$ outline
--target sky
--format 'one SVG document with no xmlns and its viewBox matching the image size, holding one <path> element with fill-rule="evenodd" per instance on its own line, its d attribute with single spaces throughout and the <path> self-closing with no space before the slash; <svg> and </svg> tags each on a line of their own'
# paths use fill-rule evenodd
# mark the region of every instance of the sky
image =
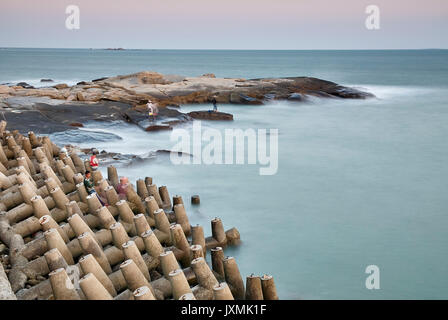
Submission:
<svg viewBox="0 0 448 320">
<path fill-rule="evenodd" d="M 403 49 L 448 48 L 448 0 L 220 0 L 0 0 L 0 47 L 75 48 L 178 49 L 372 49 Z M 66 29 L 66 9 L 67 5 L 77 5 L 80 10 L 80 29 L 72 30 Z M 364 24 L 369 14 L 365 13 L 367 5 L 376 5 L 380 11 L 380 30 L 368 30 Z"/>
</svg>

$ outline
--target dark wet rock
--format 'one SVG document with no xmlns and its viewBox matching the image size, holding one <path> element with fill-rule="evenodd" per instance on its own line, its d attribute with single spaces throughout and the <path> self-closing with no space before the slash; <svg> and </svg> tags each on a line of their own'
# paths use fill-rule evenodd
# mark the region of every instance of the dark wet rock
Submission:
<svg viewBox="0 0 448 320">
<path fill-rule="evenodd" d="M 74 123 L 70 123 L 69 126 L 76 127 L 83 127 L 85 126 L 81 123 L 75 122 Z"/>
<path fill-rule="evenodd" d="M 22 87 L 26 89 L 34 89 L 34 87 L 25 82 L 20 82 L 15 85 L 18 86 Z"/>
<path fill-rule="evenodd" d="M 263 104 L 263 102 L 262 101 L 252 97 L 245 95 L 241 93 L 236 92 L 232 92 L 230 95 L 229 101 L 230 103 L 239 104 L 259 105 Z"/>
<path fill-rule="evenodd" d="M 68 127 L 73 130 L 54 132 L 50 134 L 52 141 L 58 144 L 76 144 L 85 143 L 86 141 L 93 142 L 104 142 L 122 140 L 120 136 L 112 133 L 100 131 L 83 130 L 79 130 L 75 127 Z"/>
<path fill-rule="evenodd" d="M 40 82 L 55 82 L 51 79 L 41 79 Z"/>
<path fill-rule="evenodd" d="M 165 149 L 161 149 L 156 151 L 157 154 L 171 154 L 173 153 L 178 155 L 182 155 L 186 156 L 193 157 L 193 155 L 189 153 L 178 151 L 167 150 Z"/>
<path fill-rule="evenodd" d="M 303 95 L 299 93 L 293 93 L 289 95 L 288 100 L 293 101 L 304 101 L 305 99 L 304 95 Z"/>
<path fill-rule="evenodd" d="M 163 124 L 173 126 L 183 123 L 187 122 L 187 120 L 170 120 L 172 121 L 167 121 L 161 123 Z"/>
<path fill-rule="evenodd" d="M 100 78 L 92 80 L 92 82 L 97 82 L 102 81 L 108 79 L 107 77 L 104 77 Z"/>
<path fill-rule="evenodd" d="M 188 113 L 189 116 L 194 119 L 207 120 L 217 120 L 232 121 L 233 119 L 233 115 L 228 113 L 220 112 L 215 112 L 211 110 L 207 111 L 193 111 Z"/>
<path fill-rule="evenodd" d="M 172 130 L 173 128 L 169 125 L 150 125 L 144 130 L 148 132 L 155 131 L 168 130 Z"/>
</svg>

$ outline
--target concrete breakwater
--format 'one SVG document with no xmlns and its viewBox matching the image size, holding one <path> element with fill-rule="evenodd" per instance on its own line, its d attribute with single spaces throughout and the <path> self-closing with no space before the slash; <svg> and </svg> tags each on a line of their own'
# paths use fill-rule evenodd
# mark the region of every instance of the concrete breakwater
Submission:
<svg viewBox="0 0 448 320">
<path fill-rule="evenodd" d="M 106 179 L 99 170 L 92 172 L 97 194 L 88 194 L 83 182 L 83 173 L 89 169 L 89 162 L 81 159 L 76 153 L 66 154 L 47 137 L 39 137 L 30 131 L 26 137 L 17 131 L 6 131 L 6 121 L 0 121 L 0 238 L 2 250 L 0 274 L 0 299 L 110 300 L 130 299 L 141 300 L 178 299 L 186 300 L 271 299 L 278 299 L 273 278 L 269 275 L 259 276 L 249 275 L 244 282 L 235 259 L 224 255 L 224 247 L 238 244 L 241 236 L 235 227 L 225 231 L 221 218 L 214 218 L 211 222 L 212 236 L 205 237 L 202 226 L 190 224 L 181 196 L 170 197 L 167 186 L 157 187 L 149 176 L 138 180 L 135 188 L 129 183 L 125 195 L 120 198 L 116 190 L 119 180 L 117 169 L 112 166 L 108 167 Z M 98 197 L 105 198 L 107 205 L 103 206 Z M 211 268 L 206 261 L 207 255 L 211 256 Z"/>
</svg>

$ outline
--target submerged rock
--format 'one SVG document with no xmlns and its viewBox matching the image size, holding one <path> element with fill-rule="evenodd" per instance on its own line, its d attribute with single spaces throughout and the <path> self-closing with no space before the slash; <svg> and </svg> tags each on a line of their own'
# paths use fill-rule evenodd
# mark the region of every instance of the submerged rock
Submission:
<svg viewBox="0 0 448 320">
<path fill-rule="evenodd" d="M 53 80 L 51 79 L 41 79 L 40 82 L 53 82 Z"/>
<path fill-rule="evenodd" d="M 34 87 L 25 82 L 20 82 L 16 84 L 16 86 L 21 87 L 27 89 L 34 89 Z"/>
<path fill-rule="evenodd" d="M 194 119 L 207 120 L 216 120 L 233 121 L 233 115 L 228 113 L 220 112 L 215 112 L 211 110 L 207 111 L 193 111 L 188 113 L 189 116 Z"/>
<path fill-rule="evenodd" d="M 153 131 L 170 130 L 174 129 L 169 125 L 150 125 L 144 130 L 148 132 Z"/>
<path fill-rule="evenodd" d="M 83 127 L 85 126 L 81 123 L 76 122 L 74 123 L 70 123 L 69 126 L 76 127 Z"/>
</svg>

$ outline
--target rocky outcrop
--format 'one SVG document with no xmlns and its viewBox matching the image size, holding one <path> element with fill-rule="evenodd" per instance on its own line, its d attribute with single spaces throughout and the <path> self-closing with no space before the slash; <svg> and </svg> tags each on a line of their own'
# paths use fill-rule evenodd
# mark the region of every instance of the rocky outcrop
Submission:
<svg viewBox="0 0 448 320">
<path fill-rule="evenodd" d="M 210 104 L 214 97 L 218 104 L 260 105 L 272 100 L 306 101 L 308 97 L 362 99 L 373 97 L 372 94 L 352 88 L 341 86 L 335 83 L 315 78 L 303 77 L 248 79 L 234 78 L 216 78 L 214 74 L 207 74 L 197 77 L 185 77 L 177 75 L 165 75 L 155 72 L 146 71 L 133 74 L 80 82 L 76 85 L 70 87 L 65 84 L 58 84 L 51 87 L 35 88 L 25 83 L 20 83 L 16 86 L 0 85 L 0 109 L 7 120 L 20 130 L 33 130 L 38 133 L 45 134 L 56 131 L 74 130 L 72 123 L 84 123 L 88 121 L 107 121 L 122 120 L 139 125 L 147 120 L 146 104 L 149 100 L 159 105 L 159 115 L 157 120 L 170 127 L 173 123 L 163 123 L 164 120 L 169 121 L 184 121 L 192 118 L 212 120 L 231 120 L 233 116 L 221 113 L 211 114 L 196 111 L 189 116 L 167 107 L 188 104 Z M 165 129 L 156 126 L 148 129 L 149 131 Z M 148 127 L 147 123 L 141 126 L 144 130 Z"/>
<path fill-rule="evenodd" d="M 171 130 L 174 129 L 169 125 L 150 125 L 144 130 L 148 132 L 153 131 Z"/>
<path fill-rule="evenodd" d="M 228 113 L 220 112 L 216 112 L 209 110 L 211 111 L 197 111 L 189 112 L 188 114 L 191 118 L 195 119 L 206 120 L 215 120 L 228 121 L 232 121 L 233 119 L 233 115 Z"/>
<path fill-rule="evenodd" d="M 41 88 L 35 89 L 27 83 L 20 83 L 6 90 L 4 85 L 0 87 L 0 95 L 48 97 L 68 101 L 96 102 L 101 101 L 114 101 L 127 103 L 135 106 L 145 103 L 149 100 L 156 102 L 161 106 L 197 103 L 208 103 L 214 96 L 219 103 L 248 104 L 262 104 L 268 100 L 286 100 L 303 101 L 309 96 L 336 98 L 365 99 L 373 96 L 372 94 L 360 91 L 356 89 L 342 86 L 335 83 L 315 78 L 304 77 L 248 79 L 232 78 L 218 78 L 213 74 L 205 74 L 199 77 L 185 77 L 177 75 L 164 75 L 150 71 L 107 78 L 100 78 L 87 82 L 83 81 L 74 86 L 70 87 L 65 84 L 59 84 L 49 88 Z"/>
</svg>

